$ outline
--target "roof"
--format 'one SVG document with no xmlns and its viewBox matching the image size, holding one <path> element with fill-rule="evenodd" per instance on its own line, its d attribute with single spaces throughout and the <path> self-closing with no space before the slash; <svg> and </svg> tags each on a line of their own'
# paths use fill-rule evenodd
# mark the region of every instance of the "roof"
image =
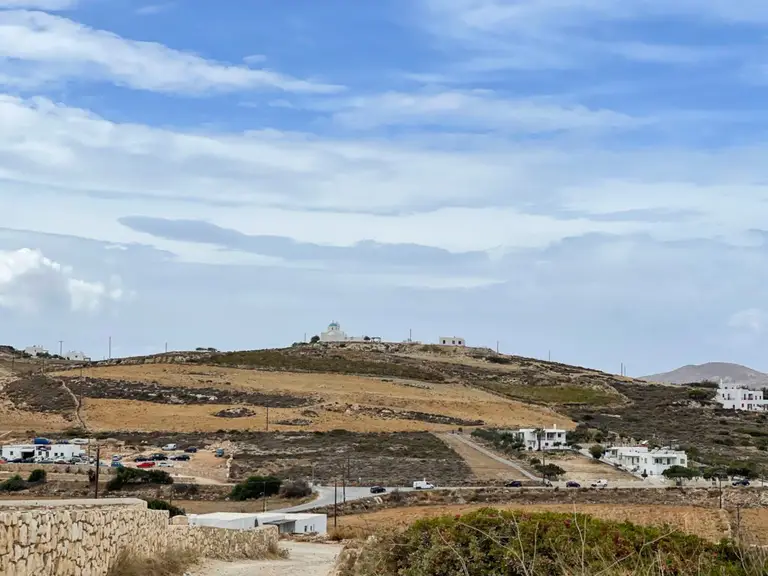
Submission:
<svg viewBox="0 0 768 576">
<path fill-rule="evenodd" d="M 304 520 L 315 518 L 319 516 L 325 516 L 324 514 L 306 513 L 245 513 L 223 512 L 215 512 L 203 514 L 190 514 L 191 517 L 200 518 L 224 520 L 249 519 L 256 518 L 263 523 L 270 523 L 287 521 Z"/>
<path fill-rule="evenodd" d="M 260 516 L 260 514 L 254 513 L 243 513 L 221 512 L 214 512 L 212 513 L 189 515 L 198 518 L 212 519 L 227 520 L 232 520 L 250 518 L 256 518 Z"/>
</svg>

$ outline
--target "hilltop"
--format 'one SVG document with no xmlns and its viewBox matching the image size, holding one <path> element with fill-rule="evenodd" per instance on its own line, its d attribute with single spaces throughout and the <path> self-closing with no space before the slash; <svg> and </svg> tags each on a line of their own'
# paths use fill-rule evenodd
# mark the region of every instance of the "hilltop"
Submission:
<svg viewBox="0 0 768 576">
<path fill-rule="evenodd" d="M 709 381 L 718 382 L 722 379 L 725 382 L 743 384 L 753 388 L 760 388 L 768 386 L 768 374 L 738 364 L 722 362 L 710 362 L 705 364 L 695 365 L 687 365 L 668 372 L 646 376 L 641 379 L 646 381 L 673 384 L 683 384 L 695 382 Z"/>
<path fill-rule="evenodd" d="M 472 426 L 574 426 L 564 408 L 622 406 L 628 401 L 612 384 L 628 379 L 585 368 L 501 354 L 486 348 L 464 348 L 414 344 L 368 343 L 298 344 L 288 348 L 221 353 L 216 351 L 180 352 L 94 362 L 86 367 L 18 378 L 5 386 L 6 410 L 13 405 L 5 421 L 15 430 L 39 426 L 42 414 L 49 429 L 64 429 L 77 425 L 76 413 L 91 430 L 212 431 L 231 429 L 266 430 L 269 409 L 269 430 L 324 431 L 339 429 L 362 432 L 439 431 Z"/>
</svg>

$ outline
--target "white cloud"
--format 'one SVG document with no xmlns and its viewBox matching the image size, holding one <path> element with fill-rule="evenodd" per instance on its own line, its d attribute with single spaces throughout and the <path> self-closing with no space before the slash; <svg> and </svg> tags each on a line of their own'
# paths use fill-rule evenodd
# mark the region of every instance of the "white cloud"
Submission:
<svg viewBox="0 0 768 576">
<path fill-rule="evenodd" d="M 112 33 L 93 29 L 68 19 L 41 12 L 17 11 L 0 11 L 0 77 L 9 76 L 13 84 L 45 83 L 62 78 L 78 78 L 88 80 L 105 80 L 136 89 L 168 93 L 200 94 L 246 90 L 265 89 L 309 93 L 332 93 L 341 90 L 339 86 L 298 79 L 273 71 L 256 69 L 209 60 L 193 53 L 175 50 L 158 43 L 129 40 Z M 26 63 L 24 67 L 17 66 L 19 62 Z"/>
<path fill-rule="evenodd" d="M 53 11 L 60 10 L 65 10 L 74 8 L 79 4 L 80 0 L 0 0 L 0 9 L 36 9 Z"/>
<path fill-rule="evenodd" d="M 153 15 L 161 13 L 169 10 L 175 6 L 175 2 L 166 2 L 168 3 L 156 4 L 152 4 L 146 5 L 141 7 L 136 10 L 136 14 L 143 15 Z"/>
<path fill-rule="evenodd" d="M 76 312 L 95 312 L 107 301 L 117 302 L 124 298 L 124 293 L 117 278 L 112 278 L 111 287 L 100 282 L 91 282 L 75 277 L 72 268 L 65 266 L 46 257 L 39 251 L 26 248 L 14 251 L 0 251 L 0 306 L 29 313 L 64 306 Z"/>
<path fill-rule="evenodd" d="M 768 323 L 768 312 L 762 310 L 757 308 L 750 308 L 734 313 L 728 320 L 728 325 L 730 328 L 755 335 L 763 333 Z"/>
</svg>

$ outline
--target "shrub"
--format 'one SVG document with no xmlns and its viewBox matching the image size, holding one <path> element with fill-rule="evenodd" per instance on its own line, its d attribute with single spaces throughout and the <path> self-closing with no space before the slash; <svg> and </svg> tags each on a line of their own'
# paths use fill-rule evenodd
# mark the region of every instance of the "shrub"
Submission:
<svg viewBox="0 0 768 576">
<path fill-rule="evenodd" d="M 365 547 L 357 563 L 356 575 L 365 576 L 413 576 L 450 575 L 503 576 L 541 575 L 560 576 L 569 574 L 613 576 L 619 574 L 697 576 L 765 574 L 766 560 L 737 549 L 727 541 L 717 544 L 667 528 L 638 526 L 633 524 L 603 521 L 579 514 L 527 513 L 500 511 L 486 508 L 464 516 L 448 516 L 418 521 L 405 531 L 382 536 Z M 754 570 L 746 567 L 753 561 Z"/>
<path fill-rule="evenodd" d="M 231 500 L 241 501 L 266 497 L 278 494 L 280 490 L 282 481 L 274 476 L 251 476 L 234 487 L 230 495 Z"/>
<path fill-rule="evenodd" d="M 27 486 L 26 484 L 20 475 L 17 474 L 0 483 L 0 491 L 13 492 L 24 490 Z"/>
<path fill-rule="evenodd" d="M 27 481 L 30 483 L 41 483 L 46 481 L 47 477 L 47 472 L 42 469 L 34 469 L 30 474 Z"/>
<path fill-rule="evenodd" d="M 304 498 L 312 494 L 312 489 L 309 484 L 309 483 L 303 480 L 293 481 L 282 485 L 279 492 L 281 497 L 292 499 Z"/>
<path fill-rule="evenodd" d="M 200 559 L 194 550 L 168 549 L 152 558 L 142 557 L 129 550 L 123 550 L 112 563 L 106 576 L 181 576 L 186 573 L 188 569 L 196 564 Z"/>
<path fill-rule="evenodd" d="M 146 500 L 148 509 L 155 510 L 165 510 L 169 511 L 171 517 L 184 515 L 186 514 L 185 510 L 170 503 L 166 501 L 158 499 L 149 499 L 151 500 Z"/>
<path fill-rule="evenodd" d="M 563 475 L 567 472 L 560 467 L 554 464 L 548 464 L 544 465 L 540 465 L 536 466 L 536 470 L 546 479 L 552 479 Z"/>
<path fill-rule="evenodd" d="M 146 470 L 135 468 L 118 468 L 116 476 L 107 483 L 107 490 L 114 491 L 119 490 L 126 485 L 135 484 L 157 484 L 168 485 L 173 483 L 173 479 L 167 472 L 160 470 Z"/>
<path fill-rule="evenodd" d="M 320 337 L 317 335 L 311 336 L 310 343 L 313 343 L 311 344 L 317 343 L 320 341 Z"/>
</svg>

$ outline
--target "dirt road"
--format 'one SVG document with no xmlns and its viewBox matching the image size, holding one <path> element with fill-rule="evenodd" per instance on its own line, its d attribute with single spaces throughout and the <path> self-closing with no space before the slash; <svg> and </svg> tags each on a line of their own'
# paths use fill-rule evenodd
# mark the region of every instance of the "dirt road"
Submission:
<svg viewBox="0 0 768 576">
<path fill-rule="evenodd" d="M 191 571 L 191 576 L 328 576 L 333 568 L 337 555 L 342 551 L 342 546 L 335 545 L 302 543 L 284 542 L 280 546 L 288 549 L 291 556 L 286 560 L 252 561 L 227 563 L 223 562 L 209 562 L 195 571 Z"/>
<path fill-rule="evenodd" d="M 446 433 L 437 435 L 465 460 L 478 480 L 518 480 L 539 479 L 524 472 L 518 465 L 500 457 L 493 455 L 488 451 L 478 446 L 473 442 L 457 434 Z"/>
</svg>

